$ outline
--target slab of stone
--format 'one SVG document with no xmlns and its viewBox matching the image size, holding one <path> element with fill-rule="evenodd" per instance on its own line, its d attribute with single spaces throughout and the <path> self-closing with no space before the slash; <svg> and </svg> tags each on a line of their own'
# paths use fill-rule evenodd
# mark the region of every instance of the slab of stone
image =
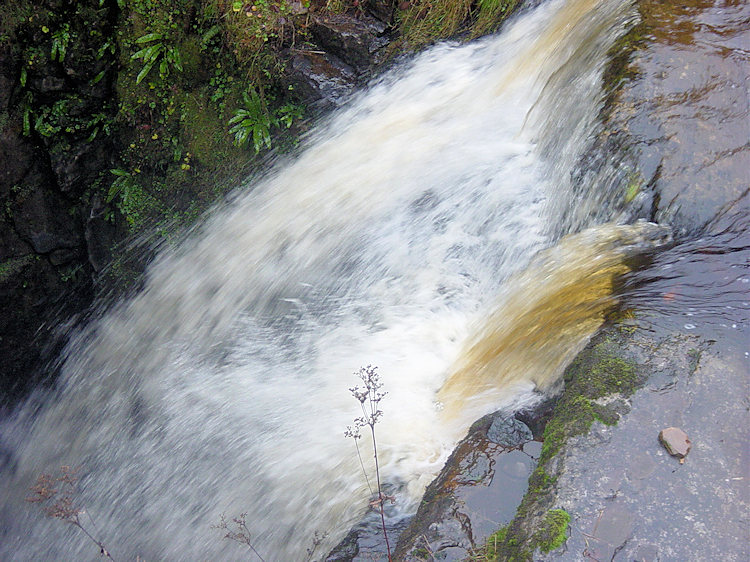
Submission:
<svg viewBox="0 0 750 562">
<path fill-rule="evenodd" d="M 483 418 L 473 425 L 465 439 L 460 442 L 441 472 L 428 488 L 421 507 L 398 541 L 394 559 L 419 559 L 415 553 L 428 552 L 444 561 L 462 561 L 485 541 L 491 534 L 511 520 L 528 486 L 528 479 L 535 466 L 542 444 L 533 440 L 531 429 L 508 413 L 497 413 Z"/>
<path fill-rule="evenodd" d="M 630 351 L 656 375 L 632 399 L 631 412 L 613 427 L 595 422 L 589 434 L 571 439 L 557 460 L 556 505 L 571 514 L 570 536 L 563 548 L 548 554 L 537 553 L 534 560 L 713 560 L 719 552 L 722 561 L 741 562 L 750 559 L 750 545 L 746 539 L 750 521 L 750 466 L 747 431 L 737 429 L 750 427 L 748 370 L 745 358 L 728 350 L 713 350 L 713 344 L 695 336 L 676 334 L 655 343 L 653 334 L 643 332 L 632 336 Z M 689 462 L 679 466 L 654 436 L 659 428 L 679 426 L 695 437 Z"/>
</svg>

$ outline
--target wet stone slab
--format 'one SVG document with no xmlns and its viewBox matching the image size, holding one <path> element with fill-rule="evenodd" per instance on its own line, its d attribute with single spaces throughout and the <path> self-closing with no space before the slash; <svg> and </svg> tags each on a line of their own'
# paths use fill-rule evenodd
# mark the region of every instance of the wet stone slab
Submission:
<svg viewBox="0 0 750 562">
<path fill-rule="evenodd" d="M 533 440 L 532 432 L 526 424 L 506 413 L 497 413 L 481 419 L 473 425 L 465 439 L 460 442 L 443 470 L 426 491 L 422 505 L 399 539 L 395 559 L 418 560 L 425 556 L 447 561 L 463 560 L 493 533 L 512 519 L 528 485 L 528 479 L 535 466 L 541 450 L 541 443 Z"/>
<path fill-rule="evenodd" d="M 647 26 L 648 48 L 636 53 L 632 66 L 639 76 L 623 89 L 613 112 L 613 130 L 626 131 L 628 148 L 637 156 L 637 167 L 654 193 L 652 220 L 674 226 L 678 234 L 697 233 L 710 224 L 719 210 L 730 202 L 743 201 L 747 207 L 748 170 L 750 166 L 750 106 L 747 52 L 750 41 L 746 32 L 750 6 L 747 2 L 715 2 L 711 0 L 697 0 L 687 3 L 675 3 L 658 0 L 640 1 L 642 16 Z"/>
<path fill-rule="evenodd" d="M 633 398 L 631 412 L 615 426 L 594 425 L 590 434 L 572 439 L 560 457 L 556 504 L 571 514 L 570 535 L 564 547 L 547 555 L 540 555 L 534 560 L 705 560 L 742 561 L 750 559 L 747 537 L 750 526 L 750 479 L 746 429 L 749 425 L 747 368 L 739 354 L 714 349 L 711 343 L 686 335 L 674 335 L 655 347 L 652 337 L 635 335 L 632 350 L 640 354 L 644 365 L 656 374 Z M 668 426 L 680 426 L 691 436 L 693 448 L 683 464 L 669 454 L 658 440 L 659 430 Z"/>
</svg>

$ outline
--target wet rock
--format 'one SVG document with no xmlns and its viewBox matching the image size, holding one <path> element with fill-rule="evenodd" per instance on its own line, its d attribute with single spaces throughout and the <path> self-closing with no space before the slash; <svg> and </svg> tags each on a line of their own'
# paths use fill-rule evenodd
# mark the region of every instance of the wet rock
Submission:
<svg viewBox="0 0 750 562">
<path fill-rule="evenodd" d="M 514 417 L 525 424 L 532 432 L 534 439 L 541 440 L 547 423 L 553 413 L 556 402 L 556 391 L 550 390 L 550 397 L 544 399 L 532 408 L 521 410 L 515 413 Z"/>
<path fill-rule="evenodd" d="M 0 197 L 7 197 L 12 189 L 17 185 L 21 183 L 33 164 L 35 157 L 33 148 L 27 140 L 10 130 L 0 132 L 0 161 L 2 164 L 0 167 Z"/>
<path fill-rule="evenodd" d="M 361 73 L 374 65 L 376 52 L 389 42 L 387 38 L 382 36 L 385 30 L 385 25 L 378 20 L 368 17 L 358 19 L 345 14 L 336 14 L 332 15 L 319 15 L 314 18 L 311 27 L 311 31 L 317 42 L 327 51 L 333 53 Z"/>
<path fill-rule="evenodd" d="M 88 260 L 95 272 L 99 272 L 110 262 L 111 256 L 111 249 L 116 239 L 117 234 L 115 225 L 107 219 L 106 215 L 107 211 L 107 207 L 99 197 L 95 197 L 92 202 L 89 216 L 87 220 L 84 234 L 88 253 Z"/>
<path fill-rule="evenodd" d="M 330 54 L 320 51 L 299 51 L 294 53 L 290 61 L 287 80 L 307 104 L 317 104 L 325 108 L 338 106 L 353 90 L 356 79 L 356 72 L 349 66 Z"/>
<path fill-rule="evenodd" d="M 533 439 L 533 435 L 528 426 L 521 421 L 513 417 L 504 418 L 502 417 L 495 418 L 487 432 L 488 439 L 497 444 L 507 447 L 518 447 Z"/>
<path fill-rule="evenodd" d="M 440 560 L 462 560 L 491 534 L 511 520 L 528 484 L 528 479 L 542 445 L 531 440 L 531 430 L 523 423 L 504 412 L 485 416 L 474 424 L 466 437 L 459 444 L 436 479 L 428 487 L 418 512 L 401 535 L 395 550 L 395 559 L 407 559 L 424 551 L 432 553 Z"/>
<path fill-rule="evenodd" d="M 384 537 L 379 513 L 372 509 L 325 558 L 326 562 L 345 562 L 377 560 L 382 560 L 386 558 L 387 548 Z M 399 536 L 408 522 L 404 519 L 386 523 L 389 542 L 392 553 Z M 385 511 L 388 513 L 388 506 Z"/>
<path fill-rule="evenodd" d="M 65 248 L 52 251 L 49 256 L 50 263 L 55 266 L 58 266 L 70 263 L 79 259 L 81 252 L 77 249 L 69 249 Z"/>
<path fill-rule="evenodd" d="M 633 562 L 658 562 L 659 558 L 658 551 L 658 547 L 654 545 L 650 544 L 642 544 L 644 545 L 639 545 L 633 557 Z"/>
<path fill-rule="evenodd" d="M 358 536 L 358 531 L 353 529 L 347 535 L 326 558 L 326 562 L 340 562 L 351 561 L 359 553 Z"/>
<path fill-rule="evenodd" d="M 22 195 L 19 200 L 13 216 L 15 228 L 22 238 L 28 241 L 37 253 L 46 254 L 60 248 L 74 248 L 80 246 L 82 241 L 75 219 L 68 213 L 68 206 L 64 200 L 53 192 L 46 191 L 42 185 Z"/>
<path fill-rule="evenodd" d="M 14 89 L 15 83 L 13 79 L 13 60 L 11 54 L 10 43 L 6 43 L 0 46 L 0 111 L 7 110 L 9 101 Z"/>
<path fill-rule="evenodd" d="M 92 143 L 82 141 L 71 144 L 66 150 L 56 151 L 51 151 L 50 157 L 51 165 L 57 179 L 57 184 L 62 192 L 75 192 L 80 191 L 82 186 L 92 184 L 101 172 L 102 162 L 108 162 L 107 151 L 108 145 L 104 143 Z"/>
<path fill-rule="evenodd" d="M 53 76 L 46 76 L 42 78 L 38 88 L 40 92 L 44 94 L 48 93 L 57 92 L 61 91 L 65 89 L 65 80 L 61 78 Z"/>
<path fill-rule="evenodd" d="M 389 25 L 393 23 L 394 11 L 394 7 L 396 3 L 396 0 L 369 0 L 367 4 L 368 12 L 383 23 Z"/>
<path fill-rule="evenodd" d="M 684 459 L 691 449 L 691 442 L 686 433 L 678 428 L 670 427 L 662 430 L 659 434 L 659 440 L 669 453 L 671 455 L 680 459 L 680 464 L 684 463 Z"/>
<path fill-rule="evenodd" d="M 745 197 L 750 156 L 746 148 L 750 134 L 746 63 L 733 56 L 735 31 L 743 28 L 747 19 L 746 3 L 734 4 L 726 9 L 702 1 L 683 11 L 675 4 L 641 3 L 644 20 L 650 31 L 640 30 L 634 33 L 653 37 L 654 41 L 645 42 L 645 52 L 631 53 L 627 72 L 634 78 L 625 82 L 612 109 L 611 130 L 626 138 L 627 153 L 636 157 L 635 169 L 639 170 L 644 180 L 644 190 L 634 199 L 642 201 L 653 220 L 672 224 L 679 235 L 699 234 L 727 203 Z M 712 21 L 710 29 L 704 29 L 698 21 Z"/>
<path fill-rule="evenodd" d="M 633 514 L 621 504 L 615 503 L 606 507 L 600 514 L 590 535 L 587 549 L 582 553 L 586 558 L 597 560 L 612 560 L 616 554 L 631 537 L 634 527 Z"/>
</svg>

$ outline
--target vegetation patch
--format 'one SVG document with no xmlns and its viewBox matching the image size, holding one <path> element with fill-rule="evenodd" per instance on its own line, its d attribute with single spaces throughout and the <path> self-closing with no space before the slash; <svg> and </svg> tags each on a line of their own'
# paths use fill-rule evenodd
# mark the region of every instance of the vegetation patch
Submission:
<svg viewBox="0 0 750 562">
<path fill-rule="evenodd" d="M 32 255 L 27 255 L 21 257 L 8 259 L 0 262 L 0 282 L 2 282 L 21 271 L 28 265 L 39 259 Z"/>
<path fill-rule="evenodd" d="M 542 526 L 535 537 L 541 550 L 546 553 L 559 548 L 566 541 L 568 527 L 570 520 L 570 516 L 565 510 L 559 509 L 555 509 L 547 512 L 544 522 Z"/>
<path fill-rule="evenodd" d="M 401 35 L 400 48 L 406 47 L 411 49 L 420 48 L 442 39 L 450 38 L 460 34 L 472 39 L 497 30 L 501 24 L 514 10 L 519 4 L 520 0 L 443 0 L 439 1 L 427 0 L 415 0 L 410 2 L 400 2 L 396 17 Z"/>
</svg>

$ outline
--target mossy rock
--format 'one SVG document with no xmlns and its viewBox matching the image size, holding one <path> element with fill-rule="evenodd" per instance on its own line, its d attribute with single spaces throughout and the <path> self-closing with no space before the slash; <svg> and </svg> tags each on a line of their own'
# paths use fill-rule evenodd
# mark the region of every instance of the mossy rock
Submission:
<svg viewBox="0 0 750 562">
<path fill-rule="evenodd" d="M 562 463 L 557 456 L 571 437 L 586 434 L 596 420 L 605 424 L 615 424 L 628 409 L 627 399 L 646 379 L 634 363 L 619 355 L 619 343 L 605 332 L 594 339 L 576 358 L 563 375 L 565 386 L 542 436 L 544 442 L 538 465 L 530 477 L 528 491 L 518 508 L 514 520 L 490 538 L 494 541 L 494 546 L 485 545 L 488 553 L 487 560 L 521 561 L 532 560 L 534 551 L 550 552 L 564 544 L 570 516 L 563 510 L 554 508 L 555 496 L 554 489 Z"/>
</svg>

